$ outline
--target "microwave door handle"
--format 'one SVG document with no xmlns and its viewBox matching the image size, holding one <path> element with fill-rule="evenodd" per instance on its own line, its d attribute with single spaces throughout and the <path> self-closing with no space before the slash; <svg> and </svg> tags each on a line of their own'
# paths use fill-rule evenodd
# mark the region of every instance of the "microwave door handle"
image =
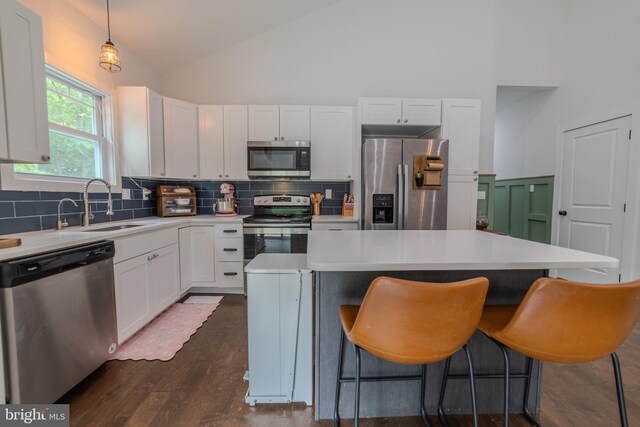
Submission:
<svg viewBox="0 0 640 427">
<path fill-rule="evenodd" d="M 403 212 L 404 202 L 403 176 L 402 165 L 399 164 L 397 167 L 397 193 L 396 210 L 397 214 L 396 223 L 396 229 L 402 230 L 404 227 L 403 219 L 404 220 Z"/>
</svg>

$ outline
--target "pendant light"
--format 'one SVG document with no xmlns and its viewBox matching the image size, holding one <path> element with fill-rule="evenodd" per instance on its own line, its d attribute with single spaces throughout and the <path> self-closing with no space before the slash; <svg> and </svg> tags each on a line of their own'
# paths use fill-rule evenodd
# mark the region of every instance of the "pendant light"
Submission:
<svg viewBox="0 0 640 427">
<path fill-rule="evenodd" d="M 113 73 L 121 71 L 121 63 L 119 54 L 118 50 L 112 42 L 110 38 L 110 25 L 109 4 L 109 0 L 106 0 L 107 6 L 108 39 L 102 46 L 100 53 L 99 65 L 106 70 Z"/>
</svg>

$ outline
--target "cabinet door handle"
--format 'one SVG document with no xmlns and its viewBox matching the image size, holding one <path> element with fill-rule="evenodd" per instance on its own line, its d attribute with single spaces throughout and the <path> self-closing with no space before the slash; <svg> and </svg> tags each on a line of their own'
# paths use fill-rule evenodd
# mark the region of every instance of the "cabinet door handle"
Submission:
<svg viewBox="0 0 640 427">
<path fill-rule="evenodd" d="M 150 255 L 147 257 L 148 261 L 152 261 L 154 258 L 154 256 L 152 255 Z"/>
<path fill-rule="evenodd" d="M 225 175 L 228 179 L 229 175 L 228 174 Z"/>
<path fill-rule="evenodd" d="M 478 178 L 476 177 L 473 178 L 474 181 L 478 181 Z"/>
<path fill-rule="evenodd" d="M 406 119 L 405 118 L 404 123 L 408 123 L 408 119 Z"/>
<path fill-rule="evenodd" d="M 235 229 L 227 229 L 223 230 L 223 233 L 237 233 L 237 230 Z"/>
<path fill-rule="evenodd" d="M 399 119 L 398 118 L 397 123 L 401 123 L 401 119 Z"/>
<path fill-rule="evenodd" d="M 236 276 L 239 274 L 236 272 L 226 272 L 225 271 L 224 276 Z"/>
<path fill-rule="evenodd" d="M 283 135 L 280 139 L 281 139 L 283 142 L 285 138 L 284 137 Z"/>
<path fill-rule="evenodd" d="M 474 170 L 473 172 L 474 174 L 478 174 L 478 170 Z"/>
<path fill-rule="evenodd" d="M 43 161 L 48 161 L 50 160 L 50 156 L 48 155 L 42 155 L 41 158 Z"/>
<path fill-rule="evenodd" d="M 159 174 L 162 176 L 165 176 L 165 173 L 163 172 Z"/>
<path fill-rule="evenodd" d="M 224 176 L 221 174 L 219 174 L 219 177 L 221 178 Z"/>
<path fill-rule="evenodd" d="M 274 140 L 277 141 L 278 139 L 277 135 L 275 138 L 274 136 Z"/>
<path fill-rule="evenodd" d="M 567 211 L 565 210 L 560 210 L 559 213 L 560 216 L 565 216 L 567 215 Z"/>
<path fill-rule="evenodd" d="M 228 252 L 237 252 L 238 249 L 236 248 L 224 248 L 223 251 Z"/>
<path fill-rule="evenodd" d="M 193 174 L 193 178 L 196 178 L 197 176 L 197 174 Z"/>
</svg>

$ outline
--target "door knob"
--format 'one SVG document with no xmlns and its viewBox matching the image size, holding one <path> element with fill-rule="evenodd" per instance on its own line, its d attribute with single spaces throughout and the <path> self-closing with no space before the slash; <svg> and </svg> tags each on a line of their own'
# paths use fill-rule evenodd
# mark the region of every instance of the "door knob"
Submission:
<svg viewBox="0 0 640 427">
<path fill-rule="evenodd" d="M 560 216 L 565 216 L 567 215 L 567 211 L 565 210 L 561 210 L 558 212 Z"/>
</svg>

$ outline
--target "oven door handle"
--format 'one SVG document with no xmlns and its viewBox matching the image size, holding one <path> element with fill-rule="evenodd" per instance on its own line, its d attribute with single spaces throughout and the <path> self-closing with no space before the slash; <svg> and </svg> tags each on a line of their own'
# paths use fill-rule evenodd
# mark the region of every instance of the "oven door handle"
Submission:
<svg viewBox="0 0 640 427">
<path fill-rule="evenodd" d="M 265 227 L 261 226 L 257 227 L 254 226 L 248 227 L 245 224 L 244 231 L 244 235 L 255 235 L 259 234 L 264 235 L 284 235 L 305 234 L 309 234 L 309 228 L 303 227 Z"/>
</svg>

